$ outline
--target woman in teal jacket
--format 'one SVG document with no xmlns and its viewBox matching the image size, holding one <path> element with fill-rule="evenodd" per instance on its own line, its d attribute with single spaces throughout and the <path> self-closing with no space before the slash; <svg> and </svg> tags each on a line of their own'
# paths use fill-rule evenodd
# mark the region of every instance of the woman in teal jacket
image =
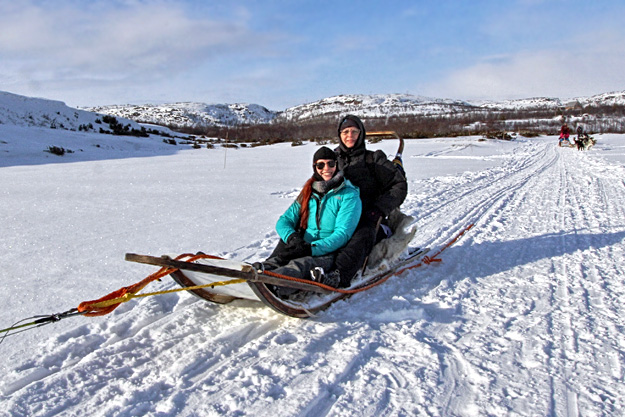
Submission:
<svg viewBox="0 0 625 417">
<path fill-rule="evenodd" d="M 305 184 L 298 197 L 278 220 L 276 229 L 281 240 L 269 258 L 264 263 L 254 263 L 255 267 L 260 270 L 271 270 L 277 273 L 299 278 L 310 278 L 335 287 L 339 284 L 339 277 L 333 272 L 334 266 L 335 252 L 346 244 L 353 234 L 360 219 L 362 207 L 358 188 L 343 177 L 343 173 L 337 167 L 336 154 L 330 148 L 322 147 L 313 156 L 313 175 Z"/>
</svg>

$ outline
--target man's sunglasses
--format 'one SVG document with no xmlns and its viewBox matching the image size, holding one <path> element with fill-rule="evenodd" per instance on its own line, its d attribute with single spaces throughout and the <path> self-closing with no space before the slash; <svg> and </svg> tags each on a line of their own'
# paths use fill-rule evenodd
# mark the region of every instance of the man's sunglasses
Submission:
<svg viewBox="0 0 625 417">
<path fill-rule="evenodd" d="M 319 170 L 323 170 L 326 164 L 325 162 L 318 162 L 313 165 L 314 166 Z M 331 161 L 333 160 L 329 161 L 328 160 L 327 164 L 329 168 L 334 168 L 336 165 L 336 161 Z"/>
</svg>

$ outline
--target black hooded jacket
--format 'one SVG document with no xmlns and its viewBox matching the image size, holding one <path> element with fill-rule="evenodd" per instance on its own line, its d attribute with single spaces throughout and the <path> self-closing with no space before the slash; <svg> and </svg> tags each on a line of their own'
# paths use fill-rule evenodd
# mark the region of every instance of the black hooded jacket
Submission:
<svg viewBox="0 0 625 417">
<path fill-rule="evenodd" d="M 366 150 L 365 143 L 366 132 L 363 123 L 358 117 L 351 115 L 346 115 L 339 124 L 339 146 L 336 150 L 339 169 L 344 172 L 344 176 L 360 189 L 360 195 L 363 206 L 363 215 L 373 210 L 377 210 L 387 216 L 402 204 L 407 194 L 407 182 L 404 176 L 396 166 L 388 159 L 386 154 L 380 150 L 374 152 Z M 345 119 L 352 119 L 359 127 L 360 133 L 355 146 L 351 149 L 346 147 L 340 139 L 340 127 Z"/>
</svg>

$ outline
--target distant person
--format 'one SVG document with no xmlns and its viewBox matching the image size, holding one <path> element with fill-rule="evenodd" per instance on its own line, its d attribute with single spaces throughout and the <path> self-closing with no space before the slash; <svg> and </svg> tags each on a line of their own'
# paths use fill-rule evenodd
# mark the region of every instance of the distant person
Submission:
<svg viewBox="0 0 625 417">
<path fill-rule="evenodd" d="M 559 142 L 559 146 L 562 146 L 562 142 L 565 140 L 570 147 L 571 143 L 569 140 L 570 133 L 570 129 L 566 123 L 564 123 L 561 127 L 560 131 Z"/>
<path fill-rule="evenodd" d="M 578 125 L 576 130 L 577 132 L 577 137 L 575 141 L 578 150 L 582 150 L 584 148 L 585 140 L 588 135 L 584 132 L 584 129 L 582 125 Z"/>
<path fill-rule="evenodd" d="M 577 128 L 577 137 L 575 141 L 578 150 L 582 150 L 590 148 L 595 142 L 588 134 L 584 129 L 583 125 L 579 124 Z"/>
<path fill-rule="evenodd" d="M 353 235 L 361 216 L 362 207 L 358 189 L 348 180 L 344 178 L 343 172 L 339 170 L 335 152 L 326 147 L 322 147 L 313 155 L 313 175 L 304 185 L 299 195 L 277 222 L 276 230 L 281 239 L 269 258 L 262 263 L 258 262 L 253 264 L 256 269 L 262 271 L 267 270 L 296 278 L 309 279 L 334 287 L 339 286 L 339 277 L 335 270 L 336 251 L 345 245 Z M 286 296 L 299 291 L 277 286 L 276 292 L 277 296 Z"/>
<path fill-rule="evenodd" d="M 382 232 L 389 229 L 381 226 L 388 215 L 402 204 L 407 194 L 407 182 L 402 169 L 388 159 L 386 154 L 380 150 L 374 152 L 367 150 L 365 142 L 366 134 L 364 125 L 358 117 L 349 114 L 339 121 L 338 132 L 340 143 L 336 150 L 338 157 L 339 169 L 343 171 L 346 178 L 360 189 L 360 197 L 362 201 L 362 214 L 354 235 L 345 247 L 338 251 L 336 259 L 336 265 L 340 278 L 340 287 L 348 287 L 352 279 L 363 266 L 375 243 L 386 235 Z"/>
</svg>

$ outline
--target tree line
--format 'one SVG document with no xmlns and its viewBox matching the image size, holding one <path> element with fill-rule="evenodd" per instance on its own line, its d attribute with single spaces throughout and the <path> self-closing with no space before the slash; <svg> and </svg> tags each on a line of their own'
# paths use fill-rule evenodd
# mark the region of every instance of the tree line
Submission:
<svg viewBox="0 0 625 417">
<path fill-rule="evenodd" d="M 580 107 L 573 109 L 539 109 L 505 110 L 484 109 L 438 115 L 418 115 L 375 117 L 362 117 L 368 131 L 385 130 L 394 130 L 403 138 L 419 138 L 450 137 L 468 135 L 483 135 L 487 137 L 505 137 L 505 132 L 515 132 L 526 136 L 549 135 L 557 134 L 563 122 L 567 122 L 574 129 L 577 122 L 582 120 L 588 133 L 625 133 L 625 106 L 619 105 Z M 282 142 L 335 140 L 337 136 L 336 126 L 339 120 L 339 114 L 333 114 L 300 121 L 290 121 L 279 118 L 271 123 L 251 125 L 218 126 L 198 125 L 190 127 L 168 126 L 173 130 L 192 135 L 224 139 L 233 143 L 243 142 L 265 144 Z"/>
</svg>

